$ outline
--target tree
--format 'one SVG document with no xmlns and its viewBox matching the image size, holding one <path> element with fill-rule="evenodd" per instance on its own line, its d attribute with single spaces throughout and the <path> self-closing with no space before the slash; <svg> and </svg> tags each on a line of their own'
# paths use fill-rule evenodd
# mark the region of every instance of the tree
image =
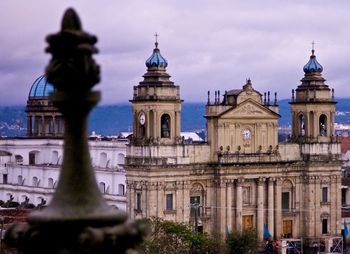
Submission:
<svg viewBox="0 0 350 254">
<path fill-rule="evenodd" d="M 258 243 L 257 234 L 255 230 L 244 230 L 241 232 L 233 232 L 229 234 L 227 240 L 227 244 L 229 249 L 229 253 L 232 254 L 246 253 L 247 254 L 253 253 L 257 253 L 259 245 Z"/>
<path fill-rule="evenodd" d="M 214 241 L 209 235 L 205 233 L 193 232 L 189 225 L 168 221 L 158 218 L 153 217 L 153 218 L 146 220 L 149 224 L 151 232 L 150 236 L 140 247 L 140 252 L 147 254 L 164 253 L 168 254 L 177 253 L 194 253 L 198 254 L 205 253 L 215 253 L 214 248 L 215 246 Z"/>
</svg>

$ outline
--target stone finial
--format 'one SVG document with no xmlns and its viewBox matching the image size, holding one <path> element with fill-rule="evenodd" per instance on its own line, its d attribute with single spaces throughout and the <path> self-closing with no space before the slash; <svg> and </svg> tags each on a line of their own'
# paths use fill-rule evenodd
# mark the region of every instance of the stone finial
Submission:
<svg viewBox="0 0 350 254">
<path fill-rule="evenodd" d="M 91 89 L 94 85 L 100 81 L 100 69 L 92 57 L 92 54 L 97 53 L 97 49 L 93 45 L 98 41 L 96 37 L 87 33 L 82 30 L 82 26 L 79 17 L 73 9 L 68 9 L 64 15 L 61 26 L 61 31 L 55 34 L 49 35 L 46 39 L 49 45 L 45 51 L 52 54 L 52 58 L 46 69 L 46 74 L 48 82 L 53 84 L 58 91 L 70 91 L 76 93 L 82 93 Z"/>
<path fill-rule="evenodd" d="M 275 107 L 277 104 L 277 93 L 276 91 L 274 95 L 275 95 L 274 102 Z"/>
<path fill-rule="evenodd" d="M 295 91 L 296 90 L 292 89 L 292 102 L 294 102 L 295 98 Z"/>
<path fill-rule="evenodd" d="M 270 105 L 270 91 L 268 91 L 268 95 L 267 104 Z"/>
</svg>

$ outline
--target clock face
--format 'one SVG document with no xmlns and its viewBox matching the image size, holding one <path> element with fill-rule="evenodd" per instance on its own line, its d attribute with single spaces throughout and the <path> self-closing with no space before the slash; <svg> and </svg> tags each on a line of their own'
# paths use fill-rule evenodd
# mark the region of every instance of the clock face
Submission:
<svg viewBox="0 0 350 254">
<path fill-rule="evenodd" d="M 144 113 L 140 113 L 139 116 L 139 123 L 142 125 L 144 125 L 146 120 L 146 117 Z"/>
<path fill-rule="evenodd" d="M 242 132 L 243 139 L 245 139 L 246 140 L 251 138 L 251 131 L 248 129 L 244 129 Z"/>
</svg>

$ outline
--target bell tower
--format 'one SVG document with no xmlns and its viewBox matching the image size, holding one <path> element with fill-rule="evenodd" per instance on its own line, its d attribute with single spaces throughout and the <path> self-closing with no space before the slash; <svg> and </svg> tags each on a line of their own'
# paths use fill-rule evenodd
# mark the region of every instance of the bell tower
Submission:
<svg viewBox="0 0 350 254">
<path fill-rule="evenodd" d="M 308 62 L 303 68 L 305 74 L 296 90 L 292 89 L 292 98 L 290 103 L 292 116 L 292 139 L 297 141 L 306 142 L 330 142 L 334 133 L 334 118 L 335 112 L 334 89 L 331 90 L 325 83 L 326 80 L 322 77 L 323 68 L 316 59 L 315 50 L 312 48 L 312 53 Z"/>
<path fill-rule="evenodd" d="M 164 57 L 162 56 L 158 47 L 158 41 L 155 42 L 155 47 L 151 56 L 146 61 L 147 72 L 143 76 L 144 80 L 134 87 L 134 92 L 132 101 L 133 119 L 133 142 L 136 144 L 174 144 L 180 135 L 180 117 L 182 100 L 180 98 L 179 86 L 176 86 L 170 79 L 170 75 L 165 71 L 168 63 Z"/>
</svg>

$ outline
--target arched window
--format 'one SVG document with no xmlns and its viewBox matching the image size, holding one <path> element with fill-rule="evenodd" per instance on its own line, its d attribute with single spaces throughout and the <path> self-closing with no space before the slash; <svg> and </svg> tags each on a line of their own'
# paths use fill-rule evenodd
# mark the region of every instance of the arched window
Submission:
<svg viewBox="0 0 350 254">
<path fill-rule="evenodd" d="M 21 165 L 23 164 L 23 157 L 20 155 L 15 155 L 15 160 L 16 164 Z"/>
<path fill-rule="evenodd" d="M 167 114 L 163 114 L 161 118 L 161 138 L 170 138 L 170 116 Z"/>
<path fill-rule="evenodd" d="M 99 188 L 100 192 L 104 194 L 106 192 L 105 183 L 104 182 L 100 182 L 99 184 Z"/>
<path fill-rule="evenodd" d="M 53 178 L 48 178 L 48 188 L 54 188 L 54 182 Z"/>
<path fill-rule="evenodd" d="M 107 159 L 107 154 L 103 152 L 101 153 L 100 154 L 99 167 L 106 167 Z"/>
<path fill-rule="evenodd" d="M 202 212 L 203 204 L 205 203 L 203 199 L 204 199 L 204 190 L 203 186 L 199 183 L 194 183 L 192 186 L 191 190 L 190 188 L 190 216 L 192 220 L 196 217 L 197 217 L 201 216 Z"/>
<path fill-rule="evenodd" d="M 38 187 L 39 183 L 39 181 L 37 177 L 33 177 L 32 181 L 32 185 L 35 187 Z"/>
<path fill-rule="evenodd" d="M 24 186 L 24 182 L 23 177 L 24 176 L 20 175 L 18 177 L 18 185 L 22 186 L 23 184 Z"/>
<path fill-rule="evenodd" d="M 51 162 L 53 165 L 57 165 L 58 163 L 58 152 L 57 151 L 53 151 L 52 154 Z"/>
<path fill-rule="evenodd" d="M 327 134 L 327 119 L 326 115 L 322 114 L 319 119 L 319 135 L 322 136 L 326 136 Z"/>
<path fill-rule="evenodd" d="M 117 164 L 119 165 L 123 165 L 125 161 L 125 155 L 121 153 L 119 153 L 117 157 Z"/>
<path fill-rule="evenodd" d="M 121 195 L 125 195 L 125 186 L 123 184 L 119 184 L 118 187 L 118 194 Z"/>
<path fill-rule="evenodd" d="M 300 114 L 299 117 L 299 134 L 300 136 L 304 136 L 305 134 L 305 118 L 303 114 Z"/>
</svg>

